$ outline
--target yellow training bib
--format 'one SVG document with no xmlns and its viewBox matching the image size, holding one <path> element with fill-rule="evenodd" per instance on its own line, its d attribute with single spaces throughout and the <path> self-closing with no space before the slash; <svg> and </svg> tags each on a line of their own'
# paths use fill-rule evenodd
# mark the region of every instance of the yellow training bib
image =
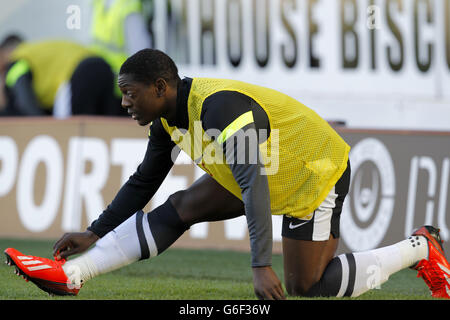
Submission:
<svg viewBox="0 0 450 320">
<path fill-rule="evenodd" d="M 320 117 L 313 111 L 294 99 L 278 91 L 234 80 L 194 78 L 188 100 L 189 128 L 187 132 L 168 126 L 166 119 L 161 119 L 165 129 L 171 136 L 173 141 L 220 184 L 242 200 L 241 191 L 224 159 L 222 148 L 218 141 L 208 141 L 200 121 L 200 117 L 204 100 L 211 95 L 219 91 L 237 91 L 250 97 L 264 109 L 269 119 L 271 129 L 269 138 L 258 147 L 262 156 L 269 185 L 272 215 L 286 215 L 301 218 L 311 214 L 326 197 L 346 169 L 350 147 L 325 120 Z M 250 114 L 244 114 L 235 123 L 240 127 L 253 121 Z M 224 141 L 237 129 L 232 127 L 223 131 L 218 140 Z"/>
</svg>

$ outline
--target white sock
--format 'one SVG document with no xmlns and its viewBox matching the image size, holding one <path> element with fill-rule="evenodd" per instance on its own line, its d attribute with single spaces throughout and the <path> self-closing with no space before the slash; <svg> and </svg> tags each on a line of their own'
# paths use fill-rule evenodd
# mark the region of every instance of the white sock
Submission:
<svg viewBox="0 0 450 320">
<path fill-rule="evenodd" d="M 68 261 L 63 265 L 63 269 L 71 282 L 75 285 L 79 285 L 96 276 L 102 274 L 112 271 L 130 264 L 144 258 L 152 257 L 157 255 L 157 249 L 147 221 L 147 215 L 140 211 L 128 219 L 112 231 L 107 234 L 96 242 L 95 246 L 77 258 Z"/>
<path fill-rule="evenodd" d="M 426 238 L 422 236 L 414 236 L 389 246 L 372 250 L 344 255 L 339 256 L 342 265 L 343 273 L 341 288 L 338 296 L 342 296 L 346 293 L 351 292 L 351 297 L 356 297 L 371 289 L 378 288 L 389 279 L 391 275 L 401 270 L 412 266 L 419 261 L 428 257 L 428 246 Z"/>
</svg>

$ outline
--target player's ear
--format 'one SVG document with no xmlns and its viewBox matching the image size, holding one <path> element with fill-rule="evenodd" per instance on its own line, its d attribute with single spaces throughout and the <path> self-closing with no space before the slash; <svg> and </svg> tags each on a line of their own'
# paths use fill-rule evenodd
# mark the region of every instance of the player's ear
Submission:
<svg viewBox="0 0 450 320">
<path fill-rule="evenodd" d="M 161 78 L 157 78 L 155 82 L 155 88 L 157 97 L 162 97 L 165 93 L 167 89 L 167 85 L 168 85 L 165 79 Z"/>
</svg>

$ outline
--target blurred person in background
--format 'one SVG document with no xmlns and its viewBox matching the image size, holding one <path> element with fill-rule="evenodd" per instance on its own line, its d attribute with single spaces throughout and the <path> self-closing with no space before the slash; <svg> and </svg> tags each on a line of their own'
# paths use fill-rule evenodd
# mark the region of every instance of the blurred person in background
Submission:
<svg viewBox="0 0 450 320">
<path fill-rule="evenodd" d="M 22 40 L 20 36 L 16 35 L 10 35 L 4 39 L 0 45 L 0 115 L 7 115 L 7 105 L 8 101 L 5 90 L 4 91 L 6 74 L 8 63 L 9 57 L 11 53 L 14 49 Z"/>
<path fill-rule="evenodd" d="M 6 98 L 3 92 L 4 91 L 0 91 L 0 114 L 3 113 L 6 107 Z M 3 83 L 1 77 L 0 80 L 0 87 L 3 87 Z"/>
<path fill-rule="evenodd" d="M 140 50 L 151 46 L 151 37 L 147 29 L 145 21 L 142 12 L 142 3 L 138 0 L 93 0 L 93 17 L 91 33 L 94 47 L 102 47 L 107 49 L 112 52 L 122 54 L 125 56 L 131 55 Z"/>
<path fill-rule="evenodd" d="M 127 115 L 120 107 L 120 100 L 114 96 L 114 85 L 115 79 L 111 66 L 91 49 L 73 42 L 53 40 L 27 43 L 17 36 L 10 35 L 0 45 L 0 69 L 2 73 L 3 84 L 2 91 L 5 92 L 7 103 L 2 115 L 17 116 L 33 116 L 52 115 L 58 118 L 64 118 L 74 115 L 105 115 L 110 116 Z"/>
<path fill-rule="evenodd" d="M 146 26 L 145 20 L 143 16 L 143 8 L 140 0 L 92 0 L 92 19 L 91 34 L 92 42 L 91 46 L 92 50 L 105 59 L 111 67 L 116 77 L 118 75 L 120 67 L 127 57 L 142 49 L 151 48 L 151 37 Z M 120 98 L 121 94 L 119 89 L 116 84 L 115 89 L 116 96 Z"/>
</svg>

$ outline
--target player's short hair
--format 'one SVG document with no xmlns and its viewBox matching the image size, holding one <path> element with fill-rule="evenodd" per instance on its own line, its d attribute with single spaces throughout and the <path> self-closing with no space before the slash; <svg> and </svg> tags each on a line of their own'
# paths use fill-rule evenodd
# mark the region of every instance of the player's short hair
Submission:
<svg viewBox="0 0 450 320">
<path fill-rule="evenodd" d="M 173 60 L 166 54 L 160 50 L 152 49 L 143 49 L 128 58 L 123 64 L 120 69 L 120 74 L 128 74 L 132 75 L 134 80 L 140 82 L 147 84 L 153 83 L 157 78 L 162 78 L 170 84 L 175 86 L 180 79 L 177 67 Z"/>
<path fill-rule="evenodd" d="M 0 50 L 17 46 L 18 45 L 23 41 L 22 37 L 16 34 L 11 34 L 7 36 L 0 42 Z"/>
</svg>

